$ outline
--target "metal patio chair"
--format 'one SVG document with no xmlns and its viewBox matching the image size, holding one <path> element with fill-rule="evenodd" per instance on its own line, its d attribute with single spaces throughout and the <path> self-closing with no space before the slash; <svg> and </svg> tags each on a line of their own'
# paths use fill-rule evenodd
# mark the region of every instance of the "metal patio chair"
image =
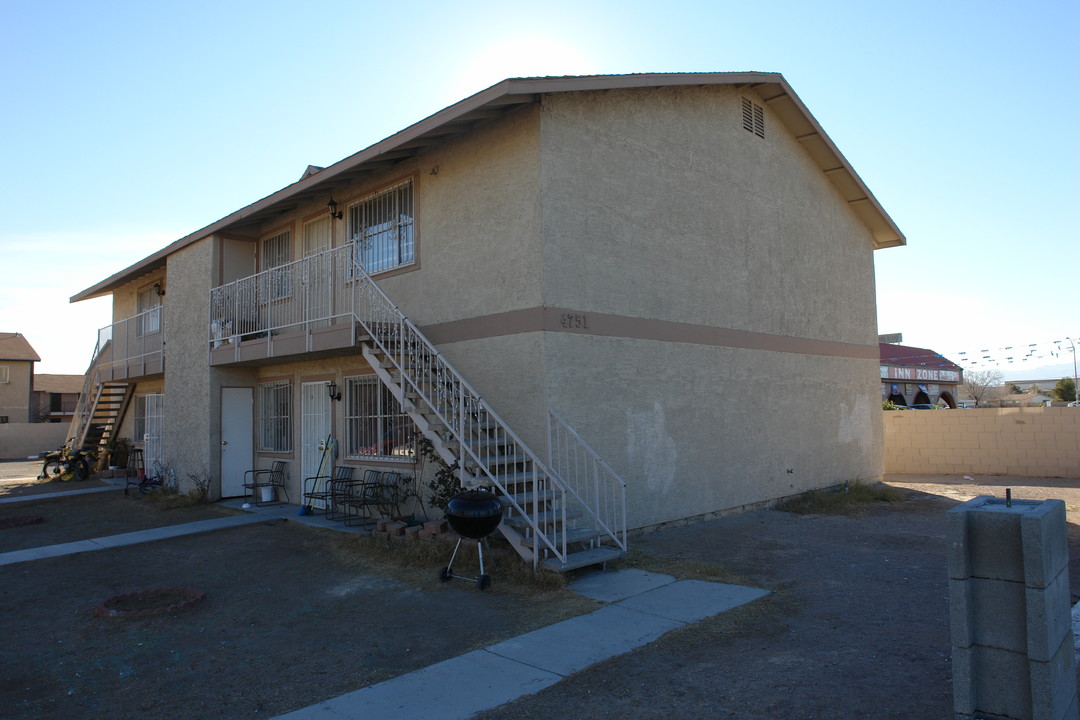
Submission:
<svg viewBox="0 0 1080 720">
<path fill-rule="evenodd" d="M 270 469 L 254 469 L 245 471 L 243 485 L 245 492 L 245 502 L 249 496 L 255 505 L 262 505 L 273 504 L 282 502 L 277 497 L 278 488 L 284 495 L 286 504 L 289 500 L 286 484 L 286 462 L 274 460 Z M 264 496 L 263 489 L 270 489 Z M 269 499 L 265 499 L 265 495 L 269 495 Z"/>
<path fill-rule="evenodd" d="M 310 510 L 321 509 L 328 519 L 342 519 L 344 514 L 339 518 L 335 517 L 335 508 L 336 500 L 344 496 L 346 486 L 353 482 L 354 468 L 349 466 L 335 466 L 330 475 L 322 475 L 305 478 L 303 482 L 303 494 L 304 506 Z"/>
</svg>

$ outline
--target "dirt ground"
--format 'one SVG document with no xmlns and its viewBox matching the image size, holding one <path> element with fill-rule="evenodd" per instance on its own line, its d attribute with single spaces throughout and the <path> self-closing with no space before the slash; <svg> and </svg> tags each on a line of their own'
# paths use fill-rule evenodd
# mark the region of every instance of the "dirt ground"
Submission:
<svg viewBox="0 0 1080 720">
<path fill-rule="evenodd" d="M 147 544 L 0 567 L 0 617 L 4 617 L 0 677 L 0 716 L 7 718 L 266 718 L 397 675 L 596 607 L 571 593 L 517 585 L 496 575 L 494 588 L 482 594 L 465 582 L 438 583 L 434 565 L 389 570 L 348 537 L 284 521 Z M 855 518 L 762 511 L 660 530 L 632 539 L 636 551 L 626 565 L 696 577 L 724 577 L 775 590 L 768 598 L 675 632 L 638 651 L 598 664 L 556 685 L 484 714 L 481 718 L 734 718 L 738 720 L 952 718 L 945 510 L 978 494 L 1002 495 L 1011 486 L 1014 498 L 1062 497 L 1069 508 L 1073 600 L 1080 599 L 1080 481 L 894 476 L 889 481 L 906 492 L 905 502 L 878 504 Z M 162 511 L 116 492 L 0 506 L 0 517 L 41 514 L 43 523 L 0 529 L 0 551 L 188 521 L 230 511 L 210 506 Z M 93 609 L 103 598 L 140 589 L 177 586 L 201 588 L 208 596 L 192 609 L 171 615 L 135 619 L 95 617 Z M 0 496 L 68 486 L 35 486 L 17 478 L 0 462 Z"/>
<path fill-rule="evenodd" d="M 287 522 L 278 522 L 0 567 L 0 716 L 6 720 L 156 718 L 173 720 L 266 718 L 306 706 L 596 608 L 597 604 L 562 589 L 545 591 L 513 584 L 493 570 L 494 587 L 482 593 L 466 581 L 438 582 L 437 569 L 448 560 L 451 548 L 439 546 L 430 564 L 388 573 L 356 547 L 359 537 Z M 0 552 L 198 520 L 231 512 L 213 506 L 160 510 L 138 497 L 109 492 L 0 506 L 0 517 L 43 516 L 43 523 L 0 528 Z M 138 618 L 96 617 L 95 608 L 104 599 L 139 590 L 171 587 L 196 588 L 207 597 L 192 608 L 175 614 Z M 0 497 L 27 492 L 27 481 L 0 477 Z M 49 484 L 38 488 L 51 491 L 91 487 L 92 483 Z M 468 574 L 467 563 L 454 566 Z"/>
<path fill-rule="evenodd" d="M 905 502 L 877 505 L 857 517 L 806 515 L 759 511 L 652 533 L 636 540 L 637 550 L 655 559 L 723 566 L 751 584 L 776 590 L 771 597 L 670 634 L 645 648 L 593 667 L 553 687 L 480 716 L 485 719 L 624 718 L 628 720 L 701 717 L 746 720 L 902 720 L 952 720 L 952 704 L 945 511 L 977 495 L 1004 496 L 1004 488 L 1011 487 L 1015 499 L 1064 498 L 1069 514 L 1070 574 L 1074 604 L 1080 597 L 1080 480 L 981 477 L 969 482 L 962 477 L 891 476 L 888 483 L 905 490 Z"/>
</svg>

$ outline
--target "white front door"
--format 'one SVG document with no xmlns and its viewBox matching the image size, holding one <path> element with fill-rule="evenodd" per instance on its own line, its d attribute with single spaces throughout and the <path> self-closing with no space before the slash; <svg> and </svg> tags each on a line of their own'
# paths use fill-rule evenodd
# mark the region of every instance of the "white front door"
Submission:
<svg viewBox="0 0 1080 720">
<path fill-rule="evenodd" d="M 328 382 L 314 382 L 302 384 L 301 409 L 301 478 L 306 478 L 330 474 L 334 459 L 331 452 L 326 452 L 325 464 L 322 459 L 331 430 L 331 403 L 328 392 Z"/>
<path fill-rule="evenodd" d="M 253 468 L 253 388 L 239 388 L 222 388 L 220 416 L 221 422 L 221 495 L 224 498 L 244 495 L 243 480 L 245 472 Z"/>
</svg>

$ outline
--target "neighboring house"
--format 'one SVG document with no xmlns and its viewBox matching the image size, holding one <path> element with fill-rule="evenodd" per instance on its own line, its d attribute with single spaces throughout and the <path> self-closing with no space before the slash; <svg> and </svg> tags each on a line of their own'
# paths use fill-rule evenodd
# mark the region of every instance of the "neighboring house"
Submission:
<svg viewBox="0 0 1080 720">
<path fill-rule="evenodd" d="M 952 408 L 958 408 L 959 389 L 963 380 L 963 368 L 933 350 L 896 344 L 880 343 L 880 359 L 881 399 L 891 401 L 897 405 L 909 407 L 913 405 L 935 405 Z"/>
<path fill-rule="evenodd" d="M 26 423 L 35 421 L 32 411 L 32 393 L 34 382 L 34 363 L 39 362 L 40 358 L 23 335 L 16 332 L 0 332 L 0 423 Z"/>
<path fill-rule="evenodd" d="M 1054 400 L 1050 395 L 1034 391 L 1029 390 L 1021 393 L 1014 393 L 1004 394 L 997 404 L 1001 407 L 1037 407 L 1050 406 Z"/>
<path fill-rule="evenodd" d="M 206 472 L 220 496 L 241 495 L 244 470 L 287 462 L 289 499 L 299 502 L 302 479 L 317 474 L 327 436 L 337 440 L 336 464 L 414 472 L 416 436 L 427 436 L 444 459 L 461 461 L 467 483 L 494 486 L 509 507 L 503 531 L 520 554 L 563 568 L 619 554 L 625 530 L 764 503 L 807 490 L 882 473 L 872 252 L 906 240 L 779 73 L 720 73 L 515 79 L 503 81 L 325 169 L 310 167 L 299 181 L 185 237 L 72 297 L 73 301 L 112 295 L 115 321 L 98 344 L 85 418 L 105 392 L 114 408 L 89 423 L 144 443 L 148 465 L 164 467 L 179 481 Z M 573 555 L 574 540 L 598 537 L 611 550 Z M 562 511 L 581 517 L 572 533 L 561 531 Z M 577 443 L 578 435 L 598 451 L 602 464 Z"/>
<path fill-rule="evenodd" d="M 45 374 L 36 374 L 34 378 L 33 397 L 33 418 L 35 422 L 62 423 L 71 423 L 85 382 L 85 375 Z"/>
</svg>

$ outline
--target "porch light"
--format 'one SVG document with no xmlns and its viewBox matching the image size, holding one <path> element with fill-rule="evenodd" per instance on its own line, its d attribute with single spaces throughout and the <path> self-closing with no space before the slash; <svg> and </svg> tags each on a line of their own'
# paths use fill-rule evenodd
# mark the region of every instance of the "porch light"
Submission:
<svg viewBox="0 0 1080 720">
<path fill-rule="evenodd" d="M 327 205 L 329 212 L 331 218 L 336 219 L 341 219 L 343 216 L 343 212 L 337 210 L 337 204 L 335 200 L 331 197 L 329 201 L 328 201 Z"/>
<path fill-rule="evenodd" d="M 152 288 L 155 293 L 159 298 L 165 295 L 165 292 L 162 288 L 160 283 L 155 283 Z"/>
<path fill-rule="evenodd" d="M 328 390 L 329 398 L 333 401 L 335 400 L 340 401 L 342 396 L 337 387 L 336 383 L 330 382 L 328 385 Z"/>
</svg>

